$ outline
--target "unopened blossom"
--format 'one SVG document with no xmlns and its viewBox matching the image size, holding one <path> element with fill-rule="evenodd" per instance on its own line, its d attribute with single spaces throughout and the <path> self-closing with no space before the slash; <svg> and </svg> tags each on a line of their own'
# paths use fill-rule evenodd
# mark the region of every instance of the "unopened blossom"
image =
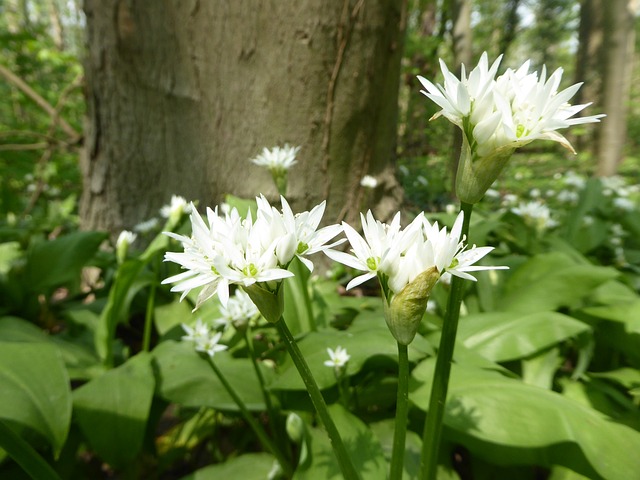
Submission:
<svg viewBox="0 0 640 480">
<path fill-rule="evenodd" d="M 558 68 L 548 78 L 544 66 L 541 73 L 529 72 L 530 60 L 516 70 L 508 69 L 500 76 L 496 77 L 501 57 L 489 66 L 486 51 L 476 67 L 467 74 L 463 64 L 460 79 L 456 78 L 441 60 L 440 63 L 444 80 L 442 85 L 433 83 L 424 77 L 417 76 L 424 88 L 421 92 L 442 108 L 432 119 L 442 115 L 462 129 L 464 142 L 456 182 L 456 193 L 463 202 L 472 203 L 478 202 L 502 170 L 515 150 L 535 140 L 549 140 L 557 142 L 574 153 L 571 143 L 557 131 L 574 125 L 598 122 L 603 115 L 574 117 L 590 104 L 572 105 L 568 103 L 582 85 L 576 84 L 559 91 L 563 70 Z"/>
<path fill-rule="evenodd" d="M 123 230 L 119 235 L 116 241 L 116 256 L 118 263 L 122 263 L 126 258 L 129 247 L 136 239 L 137 235 L 131 231 Z"/>
<path fill-rule="evenodd" d="M 330 248 L 325 243 L 340 232 L 340 226 L 317 228 L 324 210 L 324 203 L 308 212 L 294 215 L 284 198 L 281 199 L 283 207 L 282 212 L 272 207 L 264 197 L 257 197 L 258 211 L 254 221 L 249 211 L 247 218 L 242 218 L 234 207 L 227 214 L 220 214 L 218 209 L 207 208 L 205 220 L 193 207 L 191 214 L 192 235 L 188 236 L 164 232 L 182 244 L 184 252 L 167 252 L 164 260 L 180 264 L 185 271 L 164 280 L 163 283 L 174 283 L 172 291 L 181 292 L 183 299 L 192 289 L 201 288 L 196 304 L 196 308 L 214 295 L 218 295 L 222 305 L 227 305 L 229 298 L 229 285 L 234 284 L 241 286 L 249 295 L 266 319 L 273 321 L 280 308 L 279 304 L 264 305 L 276 300 L 272 298 L 280 289 L 281 280 L 294 275 L 286 269 L 295 256 L 301 257 Z M 301 259 L 306 266 L 313 265 L 305 258 Z"/>
<path fill-rule="evenodd" d="M 218 352 L 226 350 L 227 346 L 219 343 L 222 333 L 220 332 L 216 332 L 211 326 L 199 319 L 198 319 L 193 327 L 183 324 L 182 327 L 187 335 L 183 336 L 181 340 L 186 341 L 193 342 L 196 351 L 206 353 L 209 357 L 213 357 Z"/>
<path fill-rule="evenodd" d="M 370 175 L 366 175 L 361 179 L 360 184 L 361 186 L 366 188 L 373 189 L 377 187 L 378 183 L 377 179 L 374 177 Z"/>
<path fill-rule="evenodd" d="M 338 369 L 345 367 L 350 358 L 350 356 L 345 348 L 339 346 L 334 350 L 330 349 L 332 348 L 327 348 L 327 352 L 330 358 L 330 359 L 324 362 L 324 365 L 328 367 L 333 367 Z"/>
<path fill-rule="evenodd" d="M 158 227 L 159 221 L 155 216 L 149 219 L 141 222 L 135 225 L 134 230 L 139 233 L 144 234 L 154 230 Z"/>
<path fill-rule="evenodd" d="M 464 213 L 459 214 L 450 232 L 436 222 L 432 224 L 421 214 L 405 228 L 401 230 L 399 214 L 395 216 L 391 224 L 387 225 L 375 220 L 370 212 L 361 216 L 364 237 L 345 222 L 343 228 L 351 246 L 351 254 L 327 249 L 327 255 L 337 261 L 364 273 L 349 281 L 347 290 L 377 276 L 382 287 L 385 318 L 393 335 L 400 343 L 407 344 L 413 340 L 421 318 L 424 313 L 431 290 L 445 273 L 476 281 L 469 272 L 505 268 L 474 265 L 491 251 L 492 247 L 475 247 L 467 248 L 461 235 Z"/>
</svg>

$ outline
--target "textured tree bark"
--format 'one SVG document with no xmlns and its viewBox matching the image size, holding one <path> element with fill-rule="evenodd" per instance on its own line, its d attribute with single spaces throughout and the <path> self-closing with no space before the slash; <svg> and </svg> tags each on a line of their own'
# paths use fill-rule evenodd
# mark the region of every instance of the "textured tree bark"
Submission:
<svg viewBox="0 0 640 480">
<path fill-rule="evenodd" d="M 210 205 L 220 202 L 227 193 L 250 198 L 261 192 L 276 197 L 269 173 L 248 162 L 264 148 L 287 143 L 302 146 L 289 178 L 289 199 L 296 208 L 306 208 L 328 199 L 326 220 L 353 219 L 364 196 L 359 181 L 365 173 L 377 176 L 380 182 L 373 201 L 382 217 L 396 209 L 402 196 L 392 171 L 396 139 L 397 96 L 406 7 L 405 0 L 327 2 L 323 0 L 274 1 L 124 0 L 85 0 L 89 51 L 86 61 L 88 115 L 85 153 L 82 162 L 85 184 L 80 213 L 86 227 L 119 231 L 151 216 L 175 193 Z"/>
<path fill-rule="evenodd" d="M 633 67 L 635 36 L 634 24 L 637 0 L 611 0 L 604 5 L 603 18 L 603 53 L 602 104 L 602 111 L 608 115 L 603 119 L 598 138 L 598 158 L 597 175 L 602 176 L 608 176 L 615 175 L 623 158 L 627 127 L 627 114 Z"/>
</svg>

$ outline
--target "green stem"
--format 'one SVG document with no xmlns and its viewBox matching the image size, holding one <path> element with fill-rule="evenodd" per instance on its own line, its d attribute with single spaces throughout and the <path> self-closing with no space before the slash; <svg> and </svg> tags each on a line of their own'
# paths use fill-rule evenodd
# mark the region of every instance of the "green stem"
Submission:
<svg viewBox="0 0 640 480">
<path fill-rule="evenodd" d="M 0 445 L 13 459 L 32 479 L 39 480 L 60 480 L 60 478 L 53 468 L 21 437 L 19 436 L 2 421 L 0 421 Z"/>
<path fill-rule="evenodd" d="M 143 340 L 142 349 L 144 352 L 148 352 L 150 348 L 150 344 L 152 325 L 153 315 L 155 303 L 155 298 L 157 285 L 155 279 L 151 285 L 145 313 L 145 320 L 143 336 Z"/>
<path fill-rule="evenodd" d="M 264 447 L 272 453 L 280 464 L 287 477 L 291 478 L 293 471 L 290 464 L 278 446 L 274 444 L 260 424 L 256 421 L 232 386 L 228 382 L 211 357 L 207 356 L 209 364 L 222 384 L 239 408 L 243 416 L 258 438 Z"/>
<path fill-rule="evenodd" d="M 409 373 L 408 350 L 408 346 L 398 342 L 398 363 L 399 367 L 396 410 L 395 427 L 390 472 L 390 480 L 402 480 L 405 452 L 405 441 L 407 428 L 408 414 L 408 381 Z"/>
<path fill-rule="evenodd" d="M 356 480 L 360 478 L 347 452 L 339 432 L 330 415 L 323 397 L 306 361 L 303 356 L 295 340 L 282 317 L 276 324 L 277 328 L 294 363 L 299 373 L 305 384 L 310 397 L 315 408 L 327 432 L 344 478 L 346 480 Z"/>
<path fill-rule="evenodd" d="M 436 362 L 427 416 L 424 429 L 421 462 L 421 480 L 436 480 L 438 457 L 446 399 L 460 311 L 463 295 L 464 279 L 452 275 L 451 288 L 447 308 L 444 318 L 442 332 Z M 464 219 L 461 235 L 468 235 L 470 218 L 473 204 L 461 203 L 461 209 L 464 213 Z"/>
<path fill-rule="evenodd" d="M 267 391 L 266 384 L 264 377 L 258 363 L 250 333 L 250 328 L 248 325 L 243 332 L 252 363 L 262 391 L 270 422 L 273 433 L 278 441 L 280 438 L 280 431 L 277 425 L 276 421 L 278 417 L 278 413 L 274 407 L 269 392 Z"/>
</svg>

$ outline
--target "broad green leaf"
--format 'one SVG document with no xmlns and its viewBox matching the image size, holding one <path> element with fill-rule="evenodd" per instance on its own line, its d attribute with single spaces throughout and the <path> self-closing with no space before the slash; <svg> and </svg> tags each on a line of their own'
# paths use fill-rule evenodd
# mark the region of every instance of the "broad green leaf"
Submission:
<svg viewBox="0 0 640 480">
<path fill-rule="evenodd" d="M 300 348 L 318 385 L 322 389 L 335 385 L 336 380 L 333 368 L 325 366 L 324 362 L 329 359 L 327 348 L 335 349 L 340 346 L 346 349 L 351 358 L 347 364 L 346 375 L 353 375 L 359 372 L 366 361 L 375 356 L 386 356 L 397 362 L 397 344 L 380 315 L 360 315 L 349 330 L 343 331 L 328 329 L 309 333 L 297 343 Z M 281 366 L 279 375 L 271 386 L 272 389 L 291 390 L 305 390 L 304 384 L 292 361 L 287 357 Z M 409 347 L 409 359 L 414 362 L 424 357 L 431 352 L 431 347 L 419 334 Z"/>
<path fill-rule="evenodd" d="M 640 450 L 640 433 L 623 425 L 612 422 L 609 418 L 594 410 L 557 393 L 529 385 L 497 373 L 453 364 L 444 423 L 452 429 L 452 433 L 473 452 L 499 464 L 533 464 L 545 466 L 560 464 L 586 476 L 599 476 L 611 480 L 624 480 L 635 477 L 640 469 L 640 457 L 628 453 Z M 428 359 L 417 366 L 413 372 L 411 399 L 420 409 L 427 409 L 434 364 L 433 359 Z"/>
<path fill-rule="evenodd" d="M 0 342 L 0 417 L 8 421 L 17 423 L 38 432 L 51 446 L 55 456 L 59 454 L 66 440 L 70 424 L 72 404 L 68 377 L 60 354 L 57 348 L 44 342 L 30 343 L 8 342 Z"/>
<path fill-rule="evenodd" d="M 50 288 L 65 285 L 79 283 L 80 273 L 82 269 L 96 253 L 101 243 L 107 238 L 107 234 L 102 232 L 80 231 L 48 241 L 37 243 L 28 250 L 26 260 L 26 283 L 32 291 L 44 291 Z"/>
<path fill-rule="evenodd" d="M 0 317 L 0 337 L 2 341 L 13 342 L 46 342 L 56 347 L 60 353 L 67 369 L 68 374 L 71 379 L 83 379 L 90 378 L 94 375 L 100 373 L 102 369 L 95 354 L 80 344 L 65 340 L 56 335 L 47 335 L 40 329 L 31 323 L 21 318 L 9 316 Z"/>
<path fill-rule="evenodd" d="M 192 307 L 186 301 L 180 302 L 178 298 L 175 298 L 172 302 L 155 307 L 154 314 L 154 320 L 156 329 L 161 337 L 162 336 L 176 326 L 182 323 L 189 324 L 192 322 L 193 318 Z M 214 302 L 206 302 L 210 304 Z"/>
<path fill-rule="evenodd" d="M 461 318 L 458 331 L 458 338 L 467 348 L 472 349 L 489 359 L 496 362 L 502 362 L 527 357 L 540 351 L 590 330 L 589 325 L 562 314 L 548 311 L 531 313 L 505 312 L 498 312 L 474 314 Z"/>
<path fill-rule="evenodd" d="M 574 307 L 579 306 L 580 301 L 589 296 L 598 286 L 617 277 L 619 273 L 613 268 L 582 264 L 576 264 L 571 258 L 564 254 L 556 252 L 534 256 L 511 275 L 505 284 L 503 294 L 498 306 L 502 310 L 527 313 L 541 311 L 552 311 L 562 307 Z"/>
<path fill-rule="evenodd" d="M 403 479 L 418 479 L 420 470 L 420 459 L 422 443 L 420 435 L 409 430 L 406 437 L 404 462 L 403 463 L 404 468 Z M 370 427 L 376 437 L 381 444 L 386 461 L 390 463 L 393 445 L 393 439 L 395 427 L 395 420 L 384 420 L 386 421 L 372 423 Z M 444 478 L 441 473 L 438 478 Z"/>
<path fill-rule="evenodd" d="M 374 434 L 362 421 L 350 413 L 341 406 L 336 404 L 329 407 L 329 412 L 336 425 L 355 468 L 361 475 L 363 479 L 385 479 L 388 472 L 388 466 L 381 446 Z M 310 428 L 311 444 L 310 461 L 298 467 L 294 475 L 294 480 L 339 480 L 343 478 L 328 437 L 324 431 L 317 428 Z"/>
<path fill-rule="evenodd" d="M 154 390 L 154 378 L 150 363 L 150 354 L 140 353 L 117 368 L 109 371 L 75 390 L 73 395 L 74 411 L 81 430 L 91 446 L 100 457 L 108 463 L 116 467 L 122 467 L 134 460 L 141 449 Z"/>
<path fill-rule="evenodd" d="M 623 324 L 626 332 L 640 334 L 640 300 L 636 300 L 635 302 L 587 308 L 583 309 L 582 312 L 597 318 L 616 322 Z"/>
<path fill-rule="evenodd" d="M 193 473 L 182 478 L 181 480 L 210 480 L 231 479 L 254 480 L 263 480 L 269 478 L 269 474 L 274 466 L 275 459 L 272 455 L 265 453 L 249 453 L 231 459 L 221 464 L 211 465 L 200 469 Z"/>
<path fill-rule="evenodd" d="M 528 358 L 522 360 L 522 379 L 524 383 L 546 389 L 551 390 L 553 386 L 553 382 L 556 372 L 563 362 L 558 348 L 551 348 L 546 351 L 540 352 L 532 357 Z"/>
<path fill-rule="evenodd" d="M 222 410 L 238 411 L 238 407 L 222 385 L 206 360 L 198 355 L 191 342 L 177 342 L 169 340 L 161 343 L 153 352 L 157 375 L 157 390 L 160 395 L 170 401 L 181 405 L 195 407 L 206 406 Z M 227 352 L 220 352 L 215 355 L 213 359 L 228 381 L 246 405 L 248 409 L 258 411 L 265 409 L 264 398 L 254 369 L 248 359 L 235 359 Z M 271 371 L 263 369 L 265 380 L 269 383 Z"/>
<path fill-rule="evenodd" d="M 630 389 L 640 387 L 640 371 L 632 368 L 621 368 L 619 369 L 605 372 L 589 373 L 589 376 L 597 378 L 601 378 L 615 382 L 630 390 Z"/>
<path fill-rule="evenodd" d="M 257 215 L 257 205 L 255 199 L 246 199 L 242 198 L 229 194 L 225 195 L 225 202 L 232 208 L 236 208 L 241 216 L 241 217 L 245 218 L 250 210 L 253 220 Z"/>
<path fill-rule="evenodd" d="M 6 274 L 10 270 L 12 265 L 14 261 L 22 255 L 21 247 L 19 242 L 8 242 L 0 244 L 0 274 Z"/>
</svg>

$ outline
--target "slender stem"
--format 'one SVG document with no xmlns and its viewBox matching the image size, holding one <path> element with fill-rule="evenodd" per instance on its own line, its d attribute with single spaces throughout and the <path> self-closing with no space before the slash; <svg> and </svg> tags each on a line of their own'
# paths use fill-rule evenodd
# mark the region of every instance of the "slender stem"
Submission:
<svg viewBox="0 0 640 480">
<path fill-rule="evenodd" d="M 407 428 L 408 414 L 408 381 L 409 373 L 408 350 L 408 346 L 398 342 L 398 362 L 399 368 L 397 394 L 396 415 L 390 473 L 390 480 L 402 480 L 405 452 L 405 441 Z"/>
<path fill-rule="evenodd" d="M 154 280 L 151 285 L 145 313 L 145 321 L 143 334 L 143 338 L 142 351 L 148 352 L 150 348 L 150 344 L 152 325 L 153 315 L 155 303 L 155 298 L 157 285 L 155 279 Z"/>
<path fill-rule="evenodd" d="M 0 445 L 13 459 L 31 478 L 41 480 L 60 480 L 60 478 L 53 468 L 35 451 L 31 445 L 13 431 L 2 421 L 0 421 Z"/>
<path fill-rule="evenodd" d="M 294 363 L 307 388 L 307 390 L 314 406 L 327 432 L 344 478 L 346 480 L 355 480 L 360 478 L 347 452 L 339 432 L 328 411 L 327 406 L 316 382 L 295 340 L 282 317 L 276 324 L 277 328 Z"/>
<path fill-rule="evenodd" d="M 243 332 L 252 363 L 262 391 L 265 404 L 268 413 L 269 419 L 273 433 L 278 441 L 280 438 L 280 430 L 278 429 L 276 421 L 278 417 L 278 413 L 274 407 L 269 393 L 267 390 L 263 374 L 259 366 L 253 345 L 250 330 L 250 326 L 247 325 Z"/>
<path fill-rule="evenodd" d="M 421 462 L 421 480 L 435 480 L 436 476 L 439 450 L 446 399 L 459 317 L 461 303 L 463 298 L 464 280 L 456 276 L 452 276 L 451 287 L 447 308 L 443 322 L 443 326 L 433 379 L 428 411 L 424 429 Z M 461 209 L 464 213 L 464 220 L 462 228 L 462 235 L 468 235 L 470 218 L 472 211 L 473 204 L 461 203 Z"/>
<path fill-rule="evenodd" d="M 223 375 L 211 357 L 207 356 L 209 364 L 222 384 L 239 408 L 243 416 L 258 438 L 264 447 L 272 453 L 280 464 L 289 479 L 293 473 L 292 467 L 282 452 L 266 433 L 262 426 L 255 420 L 239 396 Z"/>
</svg>

